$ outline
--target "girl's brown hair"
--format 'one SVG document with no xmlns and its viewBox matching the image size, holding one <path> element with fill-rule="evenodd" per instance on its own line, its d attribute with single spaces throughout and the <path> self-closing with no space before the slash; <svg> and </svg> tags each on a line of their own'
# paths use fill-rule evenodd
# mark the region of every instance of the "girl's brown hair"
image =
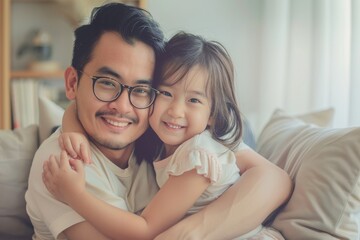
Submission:
<svg viewBox="0 0 360 240">
<path fill-rule="evenodd" d="M 158 59 L 157 68 L 155 73 L 154 86 L 156 88 L 164 80 L 172 76 L 177 77 L 173 84 L 182 79 L 189 71 L 193 67 L 197 65 L 208 73 L 208 79 L 206 89 L 212 100 L 211 111 L 212 123 L 209 129 L 213 138 L 233 150 L 240 143 L 242 132 L 242 125 L 241 116 L 236 99 L 234 88 L 234 71 L 233 64 L 229 55 L 225 48 L 219 43 L 215 41 L 208 41 L 199 36 L 183 32 L 179 32 L 170 39 L 166 45 L 164 54 Z"/>
</svg>

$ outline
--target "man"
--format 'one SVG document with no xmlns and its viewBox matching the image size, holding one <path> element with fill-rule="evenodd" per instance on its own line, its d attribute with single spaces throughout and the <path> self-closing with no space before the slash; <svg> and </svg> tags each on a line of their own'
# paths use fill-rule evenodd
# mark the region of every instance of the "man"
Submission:
<svg viewBox="0 0 360 240">
<path fill-rule="evenodd" d="M 67 97 L 75 102 L 77 117 L 91 142 L 93 164 L 86 167 L 87 189 L 101 199 L 117 207 L 137 213 L 142 210 L 158 190 L 151 163 L 145 160 L 151 159 L 151 142 L 146 142 L 149 108 L 155 98 L 151 84 L 157 56 L 163 51 L 164 41 L 163 35 L 159 27 L 149 14 L 139 9 L 121 4 L 115 3 L 101 6 L 93 12 L 90 24 L 79 27 L 76 31 L 72 65 L 65 71 L 65 80 Z M 285 200 L 290 190 L 289 179 L 285 173 L 274 166 L 272 171 L 264 172 L 261 167 L 268 163 L 250 151 L 244 151 L 238 156 L 241 170 L 244 174 L 242 179 L 222 197 L 202 211 L 182 221 L 161 235 L 158 239 L 182 239 L 191 237 L 195 239 L 221 239 L 225 232 L 231 236 L 243 234 L 260 224 L 262 220 Z M 53 154 L 58 154 L 60 150 L 58 142 L 59 130 L 41 145 L 34 158 L 29 178 L 29 187 L 26 194 L 27 210 L 35 229 L 35 239 L 52 239 L 56 238 L 79 239 L 107 239 L 104 235 L 98 231 L 69 207 L 55 200 L 46 189 L 41 179 L 43 161 Z M 147 101 L 138 101 L 135 94 L 140 91 L 148 93 Z M 255 189 L 248 189 L 247 185 L 249 181 L 258 183 L 263 186 Z M 115 88 L 114 94 L 109 94 L 108 88 Z M 263 182 L 268 183 L 265 188 Z"/>
</svg>

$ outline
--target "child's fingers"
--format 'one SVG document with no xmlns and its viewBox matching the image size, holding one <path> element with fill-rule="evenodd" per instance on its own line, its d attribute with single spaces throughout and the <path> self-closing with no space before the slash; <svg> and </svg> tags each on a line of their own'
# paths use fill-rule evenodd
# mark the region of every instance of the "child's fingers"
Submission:
<svg viewBox="0 0 360 240">
<path fill-rule="evenodd" d="M 71 139 L 72 148 L 75 152 L 75 155 L 70 155 L 74 158 L 78 158 L 81 157 L 81 149 L 80 145 L 81 143 L 78 138 L 74 137 L 72 138 Z"/>
<path fill-rule="evenodd" d="M 46 160 L 43 165 L 42 179 L 45 186 L 51 194 L 53 191 L 53 182 L 50 180 L 52 180 L 53 172 L 50 172 L 57 168 L 57 161 L 55 157 L 56 156 L 51 155 L 49 159 L 50 160 Z"/>
<path fill-rule="evenodd" d="M 54 155 L 50 155 L 49 159 L 46 162 L 45 160 L 46 165 L 44 166 L 46 166 L 46 170 L 48 170 L 48 172 L 52 174 L 56 171 L 57 171 L 59 167 L 58 162 L 55 156 Z"/>
<path fill-rule="evenodd" d="M 52 187 L 52 182 L 50 181 L 51 179 L 51 173 L 48 171 L 43 171 L 42 176 L 42 178 L 43 182 L 48 190 L 51 191 Z"/>
<path fill-rule="evenodd" d="M 59 138 L 59 143 L 61 143 L 63 147 L 62 148 L 67 151 L 68 155 L 73 158 L 80 159 L 86 163 L 89 164 L 91 163 L 91 154 L 90 147 L 88 141 L 84 135 L 77 133 L 62 133 Z"/>
<path fill-rule="evenodd" d="M 58 138 L 59 144 L 61 149 L 65 149 L 63 138 L 61 136 Z"/>
<path fill-rule="evenodd" d="M 74 159 L 70 159 L 70 161 L 69 161 L 72 168 L 74 170 L 78 173 L 82 175 L 84 175 L 84 165 L 82 161 L 80 160 Z"/>
<path fill-rule="evenodd" d="M 63 139 L 64 143 L 64 150 L 66 150 L 69 155 L 74 158 L 77 158 L 77 153 L 73 146 L 72 141 L 70 137 L 67 137 Z"/>
<path fill-rule="evenodd" d="M 49 162 L 47 159 L 45 162 L 44 160 L 43 167 L 43 172 L 49 172 L 49 165 L 48 167 Z"/>
<path fill-rule="evenodd" d="M 92 163 L 91 158 L 91 154 L 88 144 L 82 143 L 80 145 L 80 149 L 81 157 L 86 164 L 88 164 Z"/>
<path fill-rule="evenodd" d="M 64 168 L 66 169 L 71 168 L 69 161 L 70 161 L 69 157 L 66 151 L 64 150 L 62 150 L 60 156 L 60 162 L 59 164 L 60 168 Z"/>
<path fill-rule="evenodd" d="M 42 175 L 42 179 L 45 186 L 48 190 L 50 192 L 52 192 L 52 186 L 50 182 L 48 180 L 48 172 L 43 172 Z"/>
</svg>

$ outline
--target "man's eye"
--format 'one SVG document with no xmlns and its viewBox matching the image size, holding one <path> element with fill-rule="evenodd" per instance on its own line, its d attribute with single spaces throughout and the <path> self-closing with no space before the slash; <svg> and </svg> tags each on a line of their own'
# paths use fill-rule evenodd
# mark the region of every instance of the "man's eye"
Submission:
<svg viewBox="0 0 360 240">
<path fill-rule="evenodd" d="M 105 88 L 105 87 L 108 88 L 116 88 L 116 82 L 112 80 L 108 79 L 98 79 L 97 84 L 100 85 Z"/>
<path fill-rule="evenodd" d="M 151 95 L 151 88 L 145 87 L 135 87 L 134 89 L 133 87 L 132 94 L 133 94 L 137 96 L 145 96 L 143 95 L 147 96 Z"/>
<path fill-rule="evenodd" d="M 142 93 L 146 93 L 149 91 L 143 88 L 141 88 L 137 87 L 133 89 L 133 92 L 136 93 L 140 94 Z"/>
</svg>

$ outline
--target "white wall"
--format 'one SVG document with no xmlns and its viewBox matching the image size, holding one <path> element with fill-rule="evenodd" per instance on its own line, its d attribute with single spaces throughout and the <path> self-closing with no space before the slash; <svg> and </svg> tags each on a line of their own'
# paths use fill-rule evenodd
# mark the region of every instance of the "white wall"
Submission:
<svg viewBox="0 0 360 240">
<path fill-rule="evenodd" d="M 260 61 L 259 56 L 260 44 L 255 44 L 259 42 L 261 30 L 260 17 L 262 11 L 261 6 L 261 1 L 253 0 L 228 0 L 224 1 L 216 0 L 184 0 L 180 1 L 174 0 L 148 0 L 148 10 L 159 23 L 162 27 L 167 37 L 170 37 L 179 30 L 183 30 L 206 37 L 207 39 L 216 40 L 222 43 L 228 50 L 233 60 L 235 66 L 236 84 L 238 96 L 238 100 L 242 111 L 250 121 L 255 121 L 257 110 L 257 96 L 258 92 L 257 83 L 259 76 L 256 63 Z M 255 48 L 252 46 L 259 46 Z"/>
</svg>

